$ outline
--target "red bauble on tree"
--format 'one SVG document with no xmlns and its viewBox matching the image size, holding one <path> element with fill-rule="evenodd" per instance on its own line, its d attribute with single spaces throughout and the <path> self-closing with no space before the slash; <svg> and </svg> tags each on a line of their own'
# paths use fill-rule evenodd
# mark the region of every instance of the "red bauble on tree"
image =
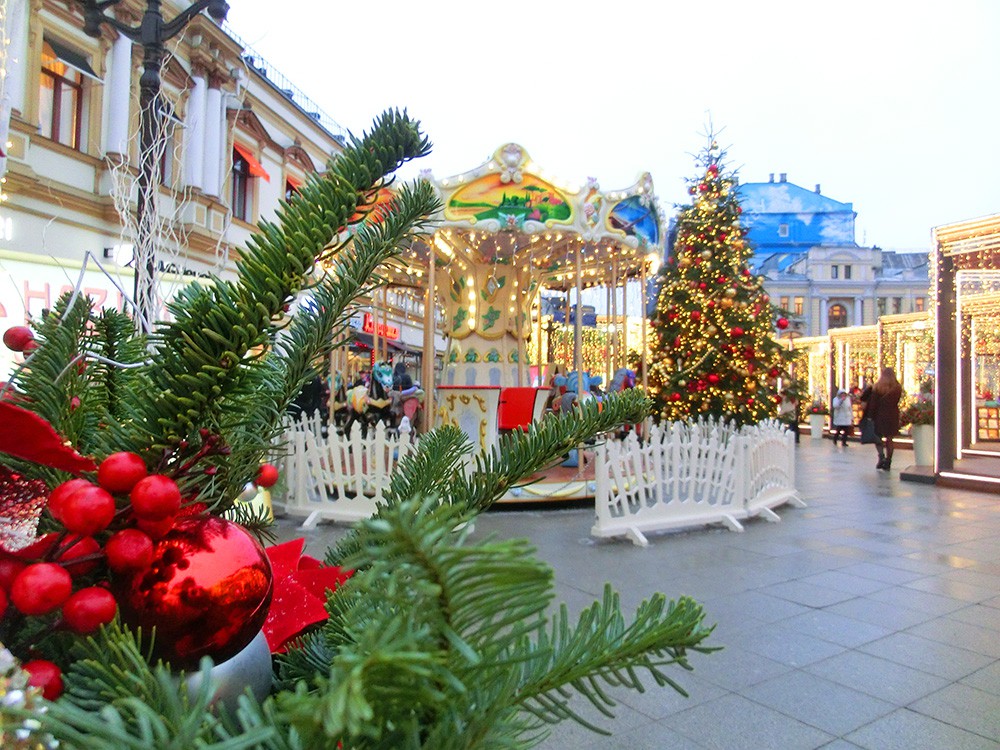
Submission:
<svg viewBox="0 0 1000 750">
<path fill-rule="evenodd" d="M 277 468 L 271 464 L 266 463 L 261 465 L 256 478 L 255 482 L 259 487 L 268 488 L 272 487 L 278 480 L 279 476 L 279 472 Z"/>
<path fill-rule="evenodd" d="M 236 654 L 258 633 L 265 619 L 272 594 L 272 577 L 270 565 L 261 545 L 241 526 L 216 517 L 178 519 L 174 528 L 154 545 L 153 558 L 149 566 L 114 577 L 113 584 L 122 620 L 131 627 L 156 628 L 155 655 L 168 661 L 175 668 L 194 668 L 202 656 L 209 655 L 218 663 Z"/>
<path fill-rule="evenodd" d="M 777 319 L 776 324 L 777 328 L 783 330 L 788 328 L 789 322 L 787 318 L 781 317 Z"/>
</svg>

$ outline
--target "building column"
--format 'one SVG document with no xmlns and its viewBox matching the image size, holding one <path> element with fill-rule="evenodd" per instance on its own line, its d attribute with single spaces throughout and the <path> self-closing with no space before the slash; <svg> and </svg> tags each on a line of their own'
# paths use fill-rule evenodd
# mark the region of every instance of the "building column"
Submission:
<svg viewBox="0 0 1000 750">
<path fill-rule="evenodd" d="M 121 33 L 114 41 L 111 51 L 110 71 L 108 72 L 106 90 L 109 99 L 108 124 L 105 147 L 105 153 L 124 155 L 128 162 L 129 148 L 129 127 L 130 123 L 129 108 L 131 97 L 132 57 L 132 41 Z"/>
<path fill-rule="evenodd" d="M 829 311 L 828 309 L 829 305 L 829 301 L 828 297 L 824 296 L 819 298 L 820 330 L 820 335 L 825 335 L 828 333 Z"/>
<path fill-rule="evenodd" d="M 184 185 L 204 190 L 204 171 L 206 117 L 207 83 L 203 71 L 193 71 L 192 78 L 193 84 L 187 105 L 187 115 L 185 119 L 185 138 Z"/>
<path fill-rule="evenodd" d="M 222 91 L 219 81 L 213 77 L 209 81 L 206 97 L 204 139 L 204 150 L 202 188 L 205 193 L 211 196 L 220 197 L 222 182 L 222 139 L 224 134 L 223 121 L 224 116 Z"/>
<path fill-rule="evenodd" d="M 28 0 L 7 0 L 7 10 L 6 17 L 0 20 L 0 34 L 9 41 L 6 47 L 4 60 L 5 74 L 0 92 L 0 146 L 4 155 L 0 159 L 0 178 L 5 174 L 7 161 L 6 154 L 9 135 L 10 118 L 13 112 L 23 113 L 25 105 L 25 95 L 27 71 L 24 63 L 27 52 L 28 28 Z"/>
<path fill-rule="evenodd" d="M 863 325 L 863 301 L 861 297 L 856 297 L 854 303 L 854 321 L 853 325 L 858 326 Z"/>
</svg>

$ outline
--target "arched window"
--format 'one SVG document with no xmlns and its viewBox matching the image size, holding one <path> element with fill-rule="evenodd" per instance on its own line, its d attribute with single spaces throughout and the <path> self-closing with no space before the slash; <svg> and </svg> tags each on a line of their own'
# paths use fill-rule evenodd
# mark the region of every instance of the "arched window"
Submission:
<svg viewBox="0 0 1000 750">
<path fill-rule="evenodd" d="M 847 310 L 842 304 L 834 304 L 829 308 L 828 317 L 828 329 L 847 327 L 848 323 L 848 315 Z"/>
</svg>

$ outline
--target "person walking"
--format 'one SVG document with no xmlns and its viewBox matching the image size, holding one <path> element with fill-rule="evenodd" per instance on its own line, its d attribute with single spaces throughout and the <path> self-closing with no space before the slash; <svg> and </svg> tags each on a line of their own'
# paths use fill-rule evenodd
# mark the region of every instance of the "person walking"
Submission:
<svg viewBox="0 0 1000 750">
<path fill-rule="evenodd" d="M 887 367 L 882 369 L 880 377 L 872 387 L 871 393 L 866 405 L 863 418 L 872 418 L 877 439 L 875 444 L 879 459 L 876 469 L 888 471 L 891 469 L 891 464 L 894 448 L 892 439 L 898 435 L 900 414 L 899 403 L 902 393 L 902 389 L 893 368 Z"/>
<path fill-rule="evenodd" d="M 787 388 L 782 391 L 778 409 L 778 420 L 786 425 L 790 431 L 794 434 L 796 444 L 800 442 L 799 420 L 798 409 L 798 401 L 796 396 Z"/>
<path fill-rule="evenodd" d="M 832 410 L 833 439 L 835 446 L 839 439 L 843 447 L 847 447 L 847 437 L 852 429 L 853 419 L 853 399 L 843 387 L 834 398 L 832 402 Z"/>
</svg>

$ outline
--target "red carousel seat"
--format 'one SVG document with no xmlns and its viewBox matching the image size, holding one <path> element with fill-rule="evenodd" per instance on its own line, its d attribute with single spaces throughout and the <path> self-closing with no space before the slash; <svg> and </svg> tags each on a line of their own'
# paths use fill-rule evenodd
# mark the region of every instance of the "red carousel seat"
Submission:
<svg viewBox="0 0 1000 750">
<path fill-rule="evenodd" d="M 532 421 L 536 394 L 539 389 L 534 387 L 506 387 L 501 389 L 498 410 L 498 430 L 503 431 L 508 431 L 520 428 L 527 430 Z"/>
</svg>

